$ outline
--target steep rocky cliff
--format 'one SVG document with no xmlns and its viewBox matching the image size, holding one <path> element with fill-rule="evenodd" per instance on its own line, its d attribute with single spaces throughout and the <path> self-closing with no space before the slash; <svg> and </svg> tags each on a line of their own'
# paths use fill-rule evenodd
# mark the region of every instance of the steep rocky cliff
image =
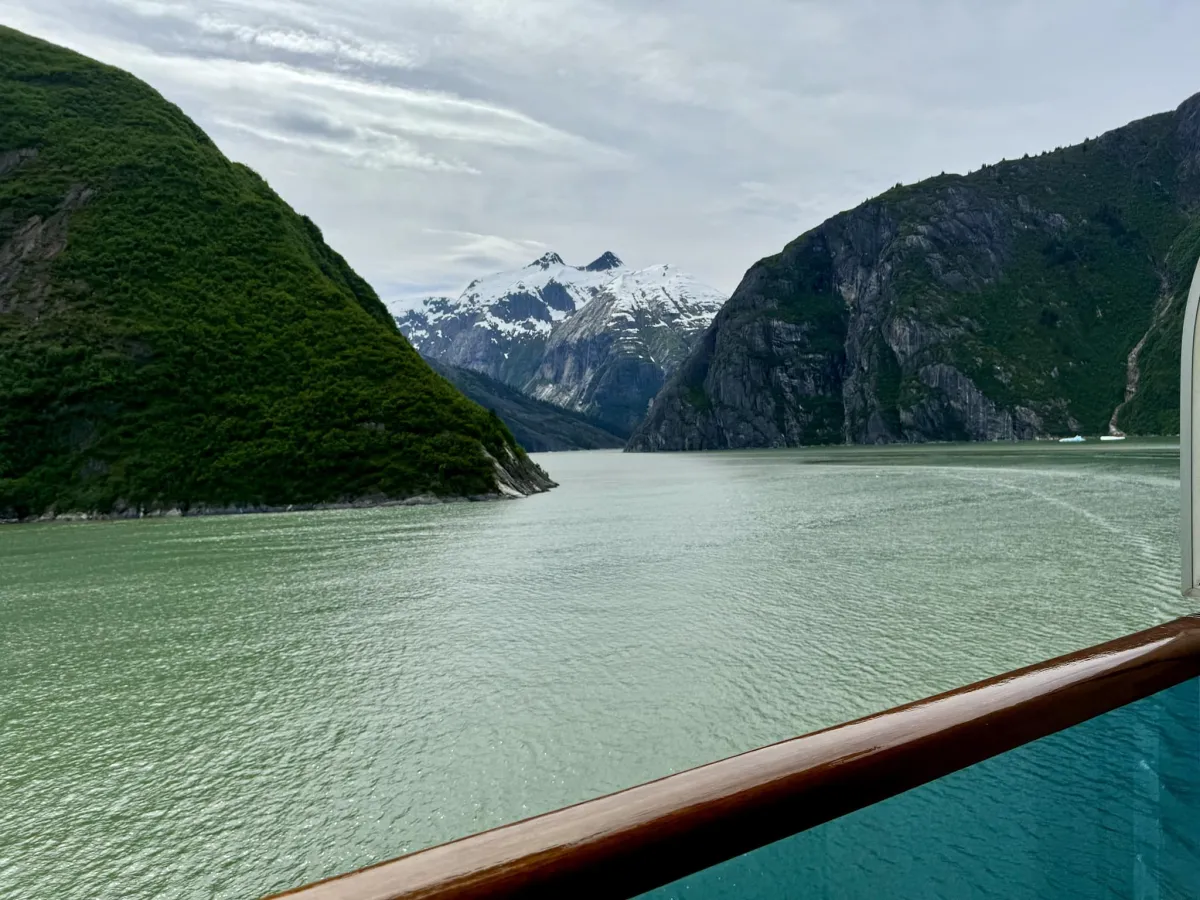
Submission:
<svg viewBox="0 0 1200 900">
<path fill-rule="evenodd" d="M 610 252 L 585 267 L 566 266 L 556 254 L 548 254 L 517 272 L 499 274 L 473 282 L 459 299 L 429 298 L 414 308 L 394 310 L 400 328 L 426 358 L 479 372 L 542 400 L 591 417 L 625 436 L 644 418 L 652 398 L 694 345 L 726 298 L 668 264 L 632 271 Z"/>
<path fill-rule="evenodd" d="M 941 440 L 1002 440 L 1081 432 L 1177 433 L 1179 335 L 1183 301 L 1200 245 L 1200 101 L 1197 96 L 1172 112 L 1144 119 L 1075 146 L 896 188 L 815 228 L 752 267 L 690 356 L 655 400 L 649 415 L 630 441 L 630 450 L 673 450 Z"/>
</svg>

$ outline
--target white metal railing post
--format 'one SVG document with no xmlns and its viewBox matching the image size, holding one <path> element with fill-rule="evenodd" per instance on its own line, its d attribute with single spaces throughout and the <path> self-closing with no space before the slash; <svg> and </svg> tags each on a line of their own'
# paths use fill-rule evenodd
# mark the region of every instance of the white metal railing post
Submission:
<svg viewBox="0 0 1200 900">
<path fill-rule="evenodd" d="M 1197 379 L 1200 375 L 1200 360 L 1196 360 L 1200 347 L 1196 334 L 1200 297 L 1200 263 L 1198 263 L 1191 283 L 1186 306 L 1181 349 L 1180 414 L 1180 456 L 1181 502 L 1180 534 L 1182 567 L 1181 588 L 1186 597 L 1200 596 L 1200 574 L 1196 567 L 1200 554 L 1197 542 L 1200 538 L 1200 506 L 1196 497 L 1198 469 L 1196 455 L 1200 448 L 1200 392 L 1197 386 Z"/>
</svg>

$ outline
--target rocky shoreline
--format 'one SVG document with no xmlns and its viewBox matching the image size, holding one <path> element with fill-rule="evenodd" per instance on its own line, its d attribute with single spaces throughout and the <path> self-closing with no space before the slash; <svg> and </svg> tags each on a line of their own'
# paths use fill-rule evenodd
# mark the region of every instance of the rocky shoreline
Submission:
<svg viewBox="0 0 1200 900">
<path fill-rule="evenodd" d="M 510 452 L 507 467 L 487 453 L 496 468 L 497 492 L 465 496 L 440 496 L 432 494 L 422 494 L 401 498 L 373 495 L 354 499 L 323 503 L 272 505 L 245 504 L 221 506 L 202 504 L 182 508 L 178 506 L 145 508 L 133 506 L 125 506 L 115 511 L 104 513 L 76 510 L 59 512 L 53 511 L 23 518 L 0 515 L 0 525 L 58 522 L 107 521 L 137 519 L 284 513 L 290 512 L 440 505 L 449 503 L 482 502 L 517 499 L 548 491 L 558 485 L 533 461 Z"/>
<path fill-rule="evenodd" d="M 80 511 L 52 512 L 25 518 L 0 518 L 0 525 L 12 525 L 55 522 L 109 521 L 152 518 L 175 518 L 209 516 L 223 516 L 333 510 L 423 506 L 518 499 L 529 495 L 504 492 L 481 495 L 442 497 L 426 494 L 401 499 L 385 498 L 363 498 L 352 501 L 313 504 L 222 506 L 194 506 L 184 510 L 179 507 L 143 509 L 129 508 L 117 512 L 103 513 Z"/>
</svg>

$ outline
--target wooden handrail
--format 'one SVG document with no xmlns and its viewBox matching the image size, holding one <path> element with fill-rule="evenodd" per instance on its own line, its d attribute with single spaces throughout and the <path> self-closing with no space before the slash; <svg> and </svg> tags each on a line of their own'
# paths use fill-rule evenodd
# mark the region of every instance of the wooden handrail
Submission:
<svg viewBox="0 0 1200 900">
<path fill-rule="evenodd" d="M 1126 637 L 839 726 L 778 743 L 612 794 L 276 895 L 297 900 L 466 900 L 470 898 L 627 898 L 880 801 L 1146 697 L 1200 675 L 1200 617 L 1188 617 Z"/>
</svg>

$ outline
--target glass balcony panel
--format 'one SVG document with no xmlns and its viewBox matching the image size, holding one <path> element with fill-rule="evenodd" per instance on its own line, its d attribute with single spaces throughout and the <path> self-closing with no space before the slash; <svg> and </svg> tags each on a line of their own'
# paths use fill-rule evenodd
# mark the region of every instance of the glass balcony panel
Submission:
<svg viewBox="0 0 1200 900">
<path fill-rule="evenodd" d="M 641 896 L 649 900 L 704 900 L 794 898 L 801 900 L 967 900 L 1043 900 L 1047 898 L 1162 900 L 1200 899 L 1200 680 L 1193 680 L 833 821 L 697 873 Z"/>
</svg>

